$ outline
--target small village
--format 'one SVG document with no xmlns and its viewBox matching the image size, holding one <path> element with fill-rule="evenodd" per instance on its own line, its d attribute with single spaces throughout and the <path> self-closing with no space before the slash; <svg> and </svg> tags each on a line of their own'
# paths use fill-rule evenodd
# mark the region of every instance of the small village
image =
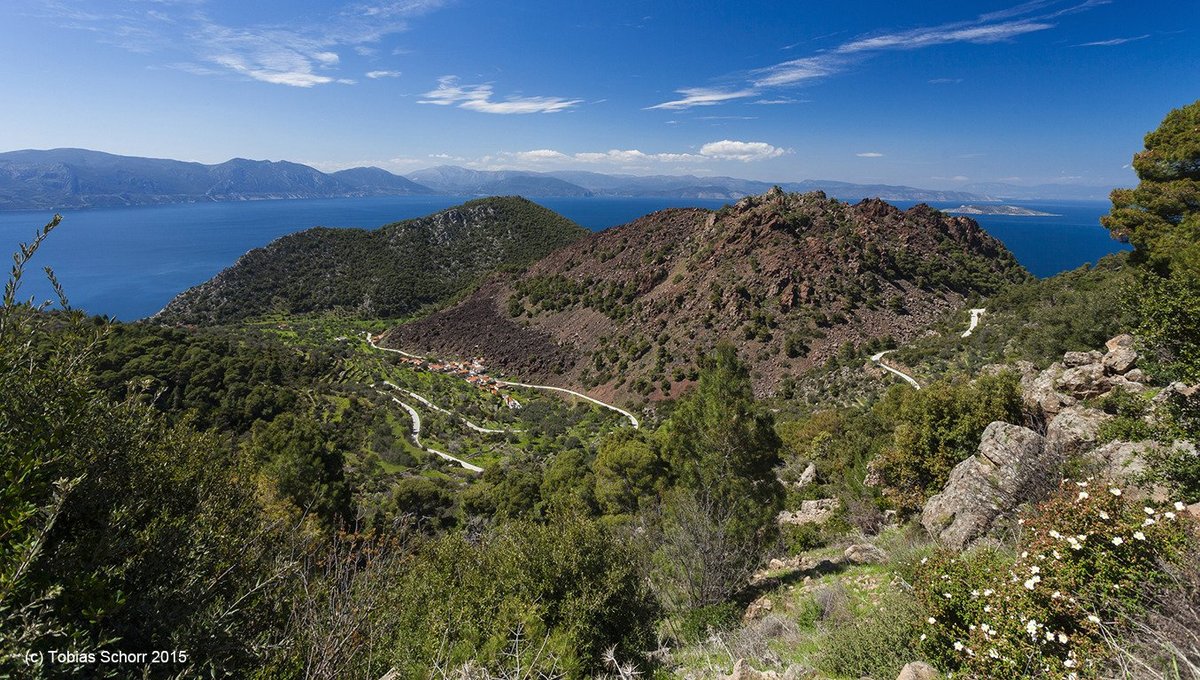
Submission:
<svg viewBox="0 0 1200 680">
<path fill-rule="evenodd" d="M 520 402 L 510 395 L 500 391 L 498 381 L 486 373 L 482 358 L 473 358 L 470 362 L 460 361 L 439 361 L 409 356 L 399 356 L 399 361 L 418 370 L 424 370 L 457 376 L 479 389 L 500 398 L 509 409 L 517 409 L 522 408 Z"/>
</svg>

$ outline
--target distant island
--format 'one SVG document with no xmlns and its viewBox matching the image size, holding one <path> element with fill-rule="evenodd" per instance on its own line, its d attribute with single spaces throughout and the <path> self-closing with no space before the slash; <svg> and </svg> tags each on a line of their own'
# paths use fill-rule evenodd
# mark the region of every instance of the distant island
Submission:
<svg viewBox="0 0 1200 680">
<path fill-rule="evenodd" d="M 1012 205 L 962 205 L 957 208 L 944 210 L 946 213 L 970 215 L 994 215 L 1017 216 L 1059 216 L 1054 213 L 1044 212 Z"/>
</svg>

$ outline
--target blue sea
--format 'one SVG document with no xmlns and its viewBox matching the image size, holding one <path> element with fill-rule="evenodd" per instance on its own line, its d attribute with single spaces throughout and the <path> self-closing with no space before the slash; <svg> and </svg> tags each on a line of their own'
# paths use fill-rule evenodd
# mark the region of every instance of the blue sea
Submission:
<svg viewBox="0 0 1200 680">
<path fill-rule="evenodd" d="M 123 320 L 135 320 L 155 313 L 177 294 L 212 277 L 243 254 L 280 236 L 315 226 L 372 228 L 402 219 L 421 216 L 464 202 L 471 197 L 439 196 L 288 200 L 186 204 L 63 211 L 63 221 L 38 253 L 20 291 L 22 298 L 50 299 L 53 295 L 40 270 L 44 266 L 52 266 L 74 307 Z M 1101 202 L 1015 202 L 1022 206 L 1058 215 L 1054 217 L 975 216 L 978 222 L 995 237 L 1001 240 L 1033 274 L 1044 277 L 1076 267 L 1122 249 L 1097 222 L 1109 205 Z M 719 208 L 727 202 L 714 200 L 640 198 L 538 198 L 538 202 L 595 231 L 622 224 L 653 211 L 671 207 Z M 50 211 L 0 212 L 0 251 L 13 252 L 53 216 Z M 940 208 L 953 208 L 958 204 L 933 204 Z"/>
</svg>

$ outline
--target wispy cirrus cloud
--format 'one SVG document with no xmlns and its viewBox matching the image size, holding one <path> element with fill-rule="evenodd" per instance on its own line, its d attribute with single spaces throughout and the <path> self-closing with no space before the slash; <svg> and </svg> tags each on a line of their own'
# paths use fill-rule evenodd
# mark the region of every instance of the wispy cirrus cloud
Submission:
<svg viewBox="0 0 1200 680">
<path fill-rule="evenodd" d="M 1138 36 L 1119 38 L 1082 43 L 1074 46 L 1079 47 L 1108 46 L 1115 46 L 1124 44 L 1149 38 L 1151 34 L 1146 34 Z"/>
<path fill-rule="evenodd" d="M 733 90 L 714 88 L 701 88 L 684 88 L 675 91 L 681 98 L 646 107 L 650 109 L 679 110 L 698 106 L 710 106 L 733 100 L 755 96 L 758 94 L 756 90 L 750 89 Z"/>
<path fill-rule="evenodd" d="M 418 103 L 445 106 L 453 106 L 483 113 L 508 114 L 556 113 L 575 107 L 584 100 L 578 99 L 568 99 L 560 97 L 534 96 L 525 97 L 512 96 L 500 101 L 493 100 L 493 88 L 491 84 L 469 85 L 460 84 L 457 76 L 450 75 L 441 77 L 435 89 L 425 93 Z"/>
<path fill-rule="evenodd" d="M 366 73 L 365 76 L 371 79 L 396 78 L 401 76 L 402 72 L 394 70 L 374 70 Z"/>
<path fill-rule="evenodd" d="M 388 35 L 405 31 L 413 18 L 444 6 L 449 0 L 376 0 L 372 2 L 339 3 L 325 16 L 304 22 L 232 26 L 213 20 L 205 10 L 205 0 L 150 0 L 157 9 L 147 10 L 144 3 L 127 3 L 102 9 L 84 0 L 46 0 L 43 6 L 49 17 L 64 22 L 67 27 L 91 31 L 103 40 L 133 52 L 169 55 L 162 65 L 200 75 L 235 75 L 266 83 L 305 88 L 332 83 L 354 82 L 336 74 L 342 63 L 340 52 L 353 51 L 362 56 L 376 53 L 375 44 Z"/>
<path fill-rule="evenodd" d="M 722 89 L 698 87 L 676 90 L 684 97 L 646 107 L 650 109 L 686 109 L 695 106 L 707 106 L 764 95 L 767 91 L 817 82 L 844 72 L 864 60 L 889 51 L 914 50 L 960 43 L 983 45 L 1009 41 L 1023 35 L 1055 28 L 1054 20 L 1062 16 L 1084 11 L 1098 5 L 1106 4 L 1111 0 L 1087 0 L 1063 7 L 1065 0 L 1034 0 L 1008 9 L 979 15 L 975 19 L 862 36 L 810 55 L 751 70 L 745 76 L 746 83 L 743 87 Z"/>
<path fill-rule="evenodd" d="M 858 157 L 863 158 L 880 158 L 884 156 L 884 154 L 877 152 L 861 152 L 854 154 Z"/>
</svg>

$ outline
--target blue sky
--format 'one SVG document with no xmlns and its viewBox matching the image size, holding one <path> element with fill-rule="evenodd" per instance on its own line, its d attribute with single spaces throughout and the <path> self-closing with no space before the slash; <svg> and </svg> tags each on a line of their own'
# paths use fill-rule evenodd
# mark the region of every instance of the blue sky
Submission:
<svg viewBox="0 0 1200 680">
<path fill-rule="evenodd" d="M 385 0 L 6 0 L 0 8 L 0 150 L 74 146 L 127 154 L 216 162 L 236 157 L 295 160 L 327 170 L 373 164 L 399 173 L 445 163 L 480 168 L 575 169 L 642 174 L 720 174 L 779 182 L 814 178 L 952 188 L 983 182 L 1119 185 L 1135 181 L 1127 162 L 1168 110 L 1200 97 L 1200 3 L 1195 0 L 1034 0 L 1030 2 L 921 1 L 774 2 Z"/>
</svg>

